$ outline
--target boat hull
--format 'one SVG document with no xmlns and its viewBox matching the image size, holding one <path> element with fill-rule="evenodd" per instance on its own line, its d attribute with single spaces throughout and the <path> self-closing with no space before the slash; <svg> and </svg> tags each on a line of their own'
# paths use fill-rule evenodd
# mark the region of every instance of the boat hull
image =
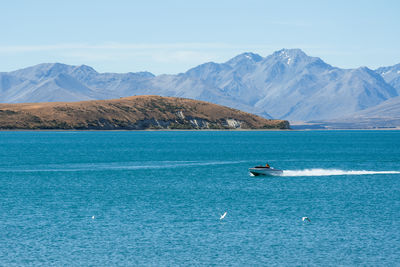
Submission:
<svg viewBox="0 0 400 267">
<path fill-rule="evenodd" d="M 278 169 L 268 168 L 249 168 L 249 172 L 255 176 L 281 176 L 283 173 L 283 171 Z"/>
</svg>

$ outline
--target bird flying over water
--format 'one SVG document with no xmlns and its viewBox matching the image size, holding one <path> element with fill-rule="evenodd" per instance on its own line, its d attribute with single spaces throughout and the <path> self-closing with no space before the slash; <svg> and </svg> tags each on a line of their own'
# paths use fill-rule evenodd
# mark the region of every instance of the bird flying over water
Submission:
<svg viewBox="0 0 400 267">
<path fill-rule="evenodd" d="M 224 219 L 227 214 L 227 212 L 224 213 L 224 214 L 220 216 L 220 220 Z"/>
<path fill-rule="evenodd" d="M 302 220 L 303 222 L 307 220 L 308 222 L 312 222 L 311 221 L 308 217 L 302 217 Z"/>
</svg>

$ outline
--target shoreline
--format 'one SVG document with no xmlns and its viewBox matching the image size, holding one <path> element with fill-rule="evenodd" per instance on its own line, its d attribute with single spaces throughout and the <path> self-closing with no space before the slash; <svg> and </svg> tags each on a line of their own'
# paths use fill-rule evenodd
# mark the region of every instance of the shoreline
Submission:
<svg viewBox="0 0 400 267">
<path fill-rule="evenodd" d="M 96 129 L 0 129 L 0 132 L 190 132 L 251 132 L 294 132 L 315 131 L 319 131 L 323 132 L 328 131 L 399 131 L 400 129 L 399 127 L 395 128 L 389 128 L 367 129 L 154 129 L 134 130 L 116 129 L 118 130 Z"/>
<path fill-rule="evenodd" d="M 11 131 L 20 132 L 18 131 L 24 132 L 28 131 L 35 132 L 58 132 L 63 131 L 86 132 L 164 132 L 162 131 L 169 132 L 182 132 L 186 131 L 201 132 L 208 131 L 217 132 L 238 131 L 236 132 L 251 131 L 295 131 L 292 129 L 147 129 L 141 130 L 117 129 L 113 130 L 101 129 L 0 129 L 0 132 L 13 132 Z"/>
</svg>

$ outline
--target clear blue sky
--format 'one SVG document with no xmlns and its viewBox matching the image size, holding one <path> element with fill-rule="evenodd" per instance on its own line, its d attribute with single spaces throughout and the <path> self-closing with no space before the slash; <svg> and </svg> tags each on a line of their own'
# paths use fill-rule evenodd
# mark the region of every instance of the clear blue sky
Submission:
<svg viewBox="0 0 400 267">
<path fill-rule="evenodd" d="M 400 63 L 400 1 L 337 1 L 261 1 L 250 0 L 242 1 L 207 0 L 197 1 L 184 0 L 110 1 L 73 0 L 57 1 L 26 1 L 14 0 L 1 3 L 0 30 L 0 71 L 9 71 L 45 62 L 58 62 L 77 65 L 84 64 L 89 65 L 101 72 L 131 72 L 147 70 L 156 74 L 183 72 L 190 68 L 207 61 L 223 62 L 240 53 L 249 51 L 265 56 L 282 48 L 302 48 L 308 55 L 320 57 L 329 64 L 344 68 L 352 68 L 363 66 L 373 68 Z"/>
</svg>

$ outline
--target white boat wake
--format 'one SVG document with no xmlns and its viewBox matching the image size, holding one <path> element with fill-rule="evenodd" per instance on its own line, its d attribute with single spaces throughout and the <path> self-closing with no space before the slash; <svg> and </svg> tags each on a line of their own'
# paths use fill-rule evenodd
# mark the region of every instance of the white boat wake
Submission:
<svg viewBox="0 0 400 267">
<path fill-rule="evenodd" d="M 119 170 L 130 170 L 153 169 L 159 169 L 161 168 L 166 169 L 209 166 L 226 165 L 245 163 L 250 161 L 147 161 L 139 162 L 121 162 L 101 163 L 103 162 L 95 163 L 73 163 L 57 164 L 53 164 L 30 166 L 21 166 L 18 168 L 0 168 L 0 172 L 67 172 L 90 171 Z"/>
<path fill-rule="evenodd" d="M 349 170 L 329 169 L 306 169 L 302 170 L 284 170 L 282 176 L 292 176 L 290 177 L 297 176 L 325 176 L 344 175 L 363 175 L 384 174 L 400 174 L 400 171 L 378 171 L 356 170 Z"/>
</svg>

